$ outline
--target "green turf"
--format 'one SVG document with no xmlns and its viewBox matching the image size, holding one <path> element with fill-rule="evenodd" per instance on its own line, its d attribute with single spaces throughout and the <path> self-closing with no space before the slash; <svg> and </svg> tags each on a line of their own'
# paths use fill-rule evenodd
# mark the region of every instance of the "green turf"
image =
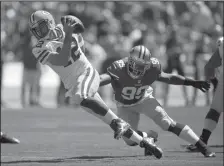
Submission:
<svg viewBox="0 0 224 166">
<path fill-rule="evenodd" d="M 8 145 L 6 144 L 1 146 L 1 165 L 30 166 L 111 166 L 201 166 L 223 166 L 223 119 L 221 116 L 219 124 L 211 137 L 209 144 L 213 146 L 213 150 L 218 153 L 216 158 L 205 158 L 199 153 L 188 153 L 180 146 L 187 143 L 170 133 L 162 131 L 152 121 L 145 117 L 141 117 L 140 129 L 145 130 L 153 129 L 159 132 L 159 139 L 158 144 L 164 151 L 164 155 L 162 159 L 158 160 L 151 157 L 144 157 L 143 150 L 138 147 L 129 147 L 124 144 L 122 140 L 117 141 L 113 139 L 113 134 L 110 128 L 104 124 L 99 120 L 80 109 L 70 109 L 66 108 L 56 109 L 31 108 L 27 109 L 16 110 L 8 109 L 2 110 L 1 123 L 2 130 L 20 139 L 21 143 L 17 145 Z M 174 119 L 182 123 L 187 124 L 193 128 L 198 135 L 203 125 L 203 121 L 208 108 L 200 107 L 190 107 L 188 108 L 171 108 L 167 109 L 168 114 Z"/>
</svg>

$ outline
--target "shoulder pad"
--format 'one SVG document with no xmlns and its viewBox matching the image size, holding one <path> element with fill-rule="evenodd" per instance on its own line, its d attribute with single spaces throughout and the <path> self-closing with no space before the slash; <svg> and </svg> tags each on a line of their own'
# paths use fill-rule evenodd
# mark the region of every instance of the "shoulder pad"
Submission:
<svg viewBox="0 0 224 166">
<path fill-rule="evenodd" d="M 125 67 L 125 63 L 126 63 L 125 59 L 121 59 L 119 60 L 118 60 L 112 63 L 116 66 L 116 67 L 120 69 L 124 67 Z"/>
<path fill-rule="evenodd" d="M 118 60 L 114 62 L 107 68 L 107 72 L 113 77 L 118 78 L 119 77 L 119 73 L 124 66 L 125 68 L 125 62 L 122 58 L 121 60 Z"/>
<path fill-rule="evenodd" d="M 151 68 L 157 69 L 156 70 L 161 72 L 161 64 L 158 59 L 153 57 L 154 58 L 149 59 L 151 60 L 152 67 L 151 65 Z"/>
</svg>

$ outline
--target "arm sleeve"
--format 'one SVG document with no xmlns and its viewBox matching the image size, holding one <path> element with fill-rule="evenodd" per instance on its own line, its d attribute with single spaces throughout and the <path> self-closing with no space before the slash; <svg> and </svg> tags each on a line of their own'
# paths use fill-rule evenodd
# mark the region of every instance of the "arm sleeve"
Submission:
<svg viewBox="0 0 224 166">
<path fill-rule="evenodd" d="M 119 68 L 114 61 L 111 65 L 111 67 L 110 65 L 107 69 L 107 73 L 111 76 L 112 79 L 118 79 L 119 78 L 118 73 Z"/>
<path fill-rule="evenodd" d="M 34 47 L 32 51 L 33 55 L 36 57 L 37 61 L 38 61 L 42 64 L 44 64 L 42 65 L 46 64 L 49 57 L 51 53 L 52 52 L 47 49 L 43 49 L 35 47 Z"/>
</svg>

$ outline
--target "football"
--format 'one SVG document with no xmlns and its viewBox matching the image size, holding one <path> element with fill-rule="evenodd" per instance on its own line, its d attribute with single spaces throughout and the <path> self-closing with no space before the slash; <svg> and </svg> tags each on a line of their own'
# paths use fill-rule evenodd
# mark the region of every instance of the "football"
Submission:
<svg viewBox="0 0 224 166">
<path fill-rule="evenodd" d="M 73 32 L 76 33 L 83 33 L 85 28 L 82 22 L 81 21 L 81 20 L 74 16 L 70 15 L 66 15 L 61 17 L 61 21 L 62 25 L 64 25 L 67 19 L 71 19 L 72 21 L 72 23 L 78 23 L 75 27 Z"/>
</svg>

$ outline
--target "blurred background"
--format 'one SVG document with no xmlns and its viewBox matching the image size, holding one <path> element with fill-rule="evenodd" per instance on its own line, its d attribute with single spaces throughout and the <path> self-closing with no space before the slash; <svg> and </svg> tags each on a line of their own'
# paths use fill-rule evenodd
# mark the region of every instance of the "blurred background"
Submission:
<svg viewBox="0 0 224 166">
<path fill-rule="evenodd" d="M 101 73 L 106 72 L 106 68 L 114 61 L 127 56 L 130 48 L 136 45 L 142 44 L 151 50 L 153 56 L 159 59 L 165 72 L 171 73 L 171 72 L 198 79 L 203 79 L 203 66 L 210 57 L 216 46 L 216 42 L 219 37 L 223 35 L 223 2 L 219 1 L 174 2 L 87 2 L 1 2 L 1 103 L 2 107 L 11 107 L 15 108 L 39 106 L 44 107 L 53 107 L 72 106 L 68 98 L 64 97 L 64 89 L 57 75 L 49 68 L 36 63 L 36 61 L 31 51 L 35 41 L 31 36 L 28 27 L 28 20 L 31 13 L 37 10 L 47 10 L 53 15 L 57 23 L 60 23 L 60 17 L 69 14 L 74 15 L 82 20 L 86 28 L 83 34 L 86 50 L 86 55 L 95 68 Z M 156 82 L 152 85 L 154 89 L 154 94 L 164 106 L 200 106 L 209 105 L 213 94 L 213 86 L 209 93 L 204 94 L 190 87 L 174 86 L 169 86 Z M 113 107 L 112 90 L 110 85 L 99 88 L 103 98 L 109 106 Z"/>
</svg>

